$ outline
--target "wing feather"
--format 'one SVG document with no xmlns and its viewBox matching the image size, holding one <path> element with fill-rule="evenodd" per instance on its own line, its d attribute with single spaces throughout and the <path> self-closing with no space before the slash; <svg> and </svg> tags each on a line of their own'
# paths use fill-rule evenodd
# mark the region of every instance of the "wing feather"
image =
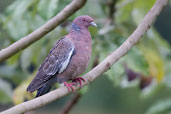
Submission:
<svg viewBox="0 0 171 114">
<path fill-rule="evenodd" d="M 74 52 L 74 45 L 71 40 L 70 40 L 67 38 L 62 38 L 62 39 L 58 41 L 55 45 L 50 51 L 48 55 L 43 63 L 40 67 L 37 73 L 37 74 L 28 87 L 27 90 L 28 91 L 32 92 L 38 89 L 42 86 L 50 79 L 58 73 L 62 73 L 67 67 L 69 63 Z"/>
</svg>

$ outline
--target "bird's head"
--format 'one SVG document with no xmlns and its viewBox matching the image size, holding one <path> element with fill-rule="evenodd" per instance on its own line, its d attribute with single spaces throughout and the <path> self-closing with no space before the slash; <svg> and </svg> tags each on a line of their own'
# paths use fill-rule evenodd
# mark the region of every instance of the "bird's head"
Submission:
<svg viewBox="0 0 171 114">
<path fill-rule="evenodd" d="M 89 26 L 93 26 L 97 27 L 96 23 L 92 20 L 94 19 L 87 15 L 83 15 L 85 16 L 80 16 L 75 19 L 72 24 L 74 24 L 72 26 L 76 28 L 74 29 L 84 28 L 88 28 Z"/>
</svg>

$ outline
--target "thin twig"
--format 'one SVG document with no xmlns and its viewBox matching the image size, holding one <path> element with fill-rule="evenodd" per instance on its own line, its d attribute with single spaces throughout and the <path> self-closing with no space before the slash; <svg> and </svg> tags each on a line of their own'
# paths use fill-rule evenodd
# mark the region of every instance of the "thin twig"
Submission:
<svg viewBox="0 0 171 114">
<path fill-rule="evenodd" d="M 74 0 L 68 5 L 59 13 L 53 18 L 51 19 L 46 23 L 39 28 L 28 35 L 22 38 L 6 48 L 1 50 L 0 53 L 0 63 L 5 60 L 22 50 L 35 42 L 40 39 L 55 28 L 64 21 L 70 16 L 78 10 L 85 4 L 87 0 Z"/>
<path fill-rule="evenodd" d="M 117 1 L 118 0 L 110 0 L 106 2 L 108 3 L 107 4 L 109 9 L 109 13 L 108 18 L 111 20 L 113 20 L 114 16 L 115 11 L 116 13 L 116 8 L 115 8 Z"/>
<path fill-rule="evenodd" d="M 82 95 L 79 93 L 75 95 L 74 95 L 72 99 L 67 102 L 59 114 L 68 114 L 68 113 L 75 105 L 75 103 L 76 105 Z"/>
<path fill-rule="evenodd" d="M 160 13 L 166 4 L 167 4 L 168 0 L 157 0 L 156 2 L 150 10 L 146 15 L 140 24 L 137 28 L 128 38 L 119 48 L 108 56 L 98 65 L 89 72 L 82 77 L 86 80 L 82 84 L 83 86 L 87 85 L 98 77 L 103 73 L 106 71 L 123 56 L 139 41 L 142 36 L 150 27 L 155 19 Z M 64 86 L 61 87 L 44 95 L 29 101 L 22 103 L 11 108 L 1 113 L 2 114 L 19 114 L 33 110 L 43 106 L 56 100 L 61 98 L 61 97 L 65 96 L 70 93 L 66 87 Z M 77 90 L 80 89 L 80 85 L 79 84 L 75 86 L 76 91 Z"/>
</svg>

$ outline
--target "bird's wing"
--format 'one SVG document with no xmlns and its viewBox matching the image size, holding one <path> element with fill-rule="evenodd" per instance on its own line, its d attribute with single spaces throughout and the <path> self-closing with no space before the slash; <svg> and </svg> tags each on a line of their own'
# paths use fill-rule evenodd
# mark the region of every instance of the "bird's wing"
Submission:
<svg viewBox="0 0 171 114">
<path fill-rule="evenodd" d="M 72 56 L 74 53 L 74 45 L 71 40 L 70 40 L 67 38 L 62 38 L 62 39 L 58 41 L 55 45 L 50 51 L 48 55 L 43 63 L 40 67 L 37 73 L 37 74 L 28 87 L 27 90 L 28 91 L 32 92 L 38 89 L 42 86 L 50 79 L 56 74 L 58 73 L 62 73 L 67 67 L 70 61 Z"/>
</svg>

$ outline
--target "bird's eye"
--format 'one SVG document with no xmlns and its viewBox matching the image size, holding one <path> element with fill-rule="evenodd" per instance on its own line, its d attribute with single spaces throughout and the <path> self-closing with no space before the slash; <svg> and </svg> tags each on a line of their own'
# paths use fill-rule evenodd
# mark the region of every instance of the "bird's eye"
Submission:
<svg viewBox="0 0 171 114">
<path fill-rule="evenodd" d="M 90 22 L 88 20 L 84 19 L 83 18 L 83 22 Z"/>
</svg>

